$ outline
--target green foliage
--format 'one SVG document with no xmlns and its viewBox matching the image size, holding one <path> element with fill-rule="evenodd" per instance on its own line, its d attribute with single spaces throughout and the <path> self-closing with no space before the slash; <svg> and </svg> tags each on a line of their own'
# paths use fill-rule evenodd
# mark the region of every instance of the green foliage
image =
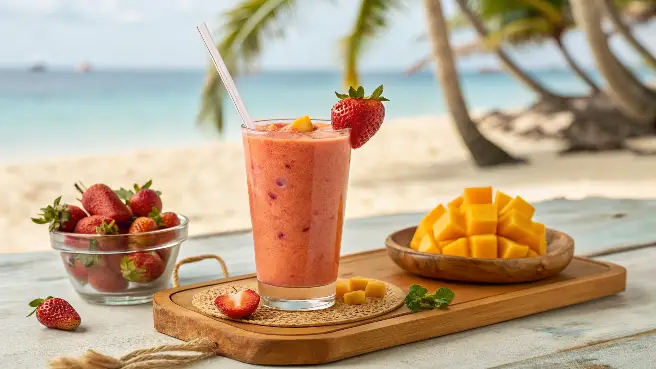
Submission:
<svg viewBox="0 0 656 369">
<path fill-rule="evenodd" d="M 439 288 L 434 294 L 429 294 L 427 289 L 419 285 L 412 285 L 410 288 L 408 293 L 404 300 L 404 302 L 409 309 L 414 312 L 429 309 L 442 309 L 447 307 L 451 303 L 455 296 L 454 292 L 447 288 Z"/>
<path fill-rule="evenodd" d="M 216 47 L 223 58 L 231 75 L 235 76 L 246 71 L 252 67 L 261 53 L 263 42 L 267 37 L 283 35 L 282 27 L 277 27 L 277 21 L 290 11 L 297 2 L 294 0 L 244 0 L 232 9 L 225 12 L 222 16 L 225 21 L 222 30 L 223 37 Z M 199 122 L 211 122 L 219 133 L 222 133 L 224 124 L 223 103 L 226 91 L 213 65 L 208 70 L 206 82 L 202 96 L 202 103 L 198 118 Z M 281 26 L 289 23 L 285 22 Z"/>
<path fill-rule="evenodd" d="M 62 225 L 70 220 L 71 216 L 69 212 L 66 204 L 61 204 L 61 195 L 55 199 L 53 205 L 49 205 L 45 208 L 41 208 L 41 213 L 39 218 L 31 218 L 34 223 L 39 224 L 49 224 L 49 231 L 59 230 Z"/>
<path fill-rule="evenodd" d="M 370 96 L 365 96 L 364 87 L 360 86 L 356 89 L 350 86 L 348 94 L 342 94 L 335 92 L 336 96 L 341 100 L 348 98 L 359 99 L 367 99 L 383 101 L 389 101 L 388 99 L 382 96 L 383 90 L 383 85 L 379 85 Z"/>
</svg>

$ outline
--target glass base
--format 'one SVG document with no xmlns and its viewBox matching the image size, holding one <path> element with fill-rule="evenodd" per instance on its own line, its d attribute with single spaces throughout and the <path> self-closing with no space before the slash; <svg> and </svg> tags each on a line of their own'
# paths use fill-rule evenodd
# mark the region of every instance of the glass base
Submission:
<svg viewBox="0 0 656 369">
<path fill-rule="evenodd" d="M 144 296 L 135 295 L 135 296 L 108 295 L 94 294 L 88 294 L 80 293 L 79 295 L 86 301 L 93 304 L 104 305 L 132 305 L 143 304 L 152 302 L 152 294 Z"/>
<path fill-rule="evenodd" d="M 269 285 L 258 280 L 258 292 L 264 306 L 274 309 L 292 311 L 306 311 L 327 309 L 333 306 L 335 302 L 336 283 L 334 282 L 324 286 L 308 287 L 284 287 Z"/>
</svg>

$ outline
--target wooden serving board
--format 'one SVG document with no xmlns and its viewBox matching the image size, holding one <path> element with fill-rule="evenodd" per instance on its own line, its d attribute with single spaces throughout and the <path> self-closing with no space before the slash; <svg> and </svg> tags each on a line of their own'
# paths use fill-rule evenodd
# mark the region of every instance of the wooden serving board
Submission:
<svg viewBox="0 0 656 369">
<path fill-rule="evenodd" d="M 340 277 L 360 276 L 378 279 L 395 284 L 407 292 L 411 284 L 420 284 L 432 292 L 439 287 L 450 287 L 455 293 L 455 299 L 448 309 L 413 313 L 404 306 L 390 313 L 364 321 L 330 326 L 298 328 L 280 328 L 254 325 L 205 316 L 192 307 L 192 296 L 198 292 L 225 283 L 243 283 L 255 278 L 254 274 L 183 286 L 158 292 L 153 299 L 154 326 L 161 333 L 187 341 L 198 338 L 209 338 L 218 343 L 218 354 L 240 361 L 255 364 L 284 365 L 326 363 L 382 349 L 497 323 L 618 293 L 626 289 L 626 270 L 619 265 L 575 257 L 567 268 L 555 276 L 538 282 L 502 285 L 467 284 L 428 279 L 410 274 L 400 268 L 389 258 L 385 249 L 343 256 L 340 263 Z"/>
</svg>

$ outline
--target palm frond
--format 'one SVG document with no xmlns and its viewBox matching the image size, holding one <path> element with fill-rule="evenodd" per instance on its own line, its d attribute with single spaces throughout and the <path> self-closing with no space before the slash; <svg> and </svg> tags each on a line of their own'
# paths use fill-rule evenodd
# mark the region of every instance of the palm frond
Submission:
<svg viewBox="0 0 656 369">
<path fill-rule="evenodd" d="M 283 14 L 290 12 L 296 4 L 296 0 L 245 0 L 221 15 L 226 19 L 221 30 L 223 35 L 217 47 L 222 56 L 231 75 L 235 76 L 252 68 L 257 61 L 262 49 L 262 43 L 266 38 L 279 37 L 283 35 L 283 26 L 290 23 L 286 21 L 281 24 L 277 22 Z M 223 133 L 224 123 L 223 103 L 226 92 L 214 67 L 209 66 L 203 91 L 201 108 L 197 117 L 198 122 L 211 122 L 219 133 Z"/>
<path fill-rule="evenodd" d="M 341 42 L 342 43 L 344 58 L 344 80 L 346 87 L 352 86 L 359 87 L 359 78 L 357 65 L 361 55 L 366 46 L 367 41 L 371 40 L 377 36 L 388 27 L 391 10 L 401 3 L 397 0 L 362 0 L 353 29 Z"/>
<path fill-rule="evenodd" d="M 519 19 L 510 23 L 506 24 L 500 29 L 489 34 L 483 41 L 483 48 L 489 50 L 498 48 L 504 40 L 513 44 L 517 44 L 535 40 L 540 40 L 552 34 L 554 27 L 550 22 L 543 18 L 539 17 Z"/>
</svg>

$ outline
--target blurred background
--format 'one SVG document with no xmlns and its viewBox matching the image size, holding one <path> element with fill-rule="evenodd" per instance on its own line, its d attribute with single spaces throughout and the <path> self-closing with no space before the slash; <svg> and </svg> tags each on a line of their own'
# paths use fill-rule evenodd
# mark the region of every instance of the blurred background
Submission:
<svg viewBox="0 0 656 369">
<path fill-rule="evenodd" d="M 161 191 L 165 209 L 190 216 L 190 234 L 199 235 L 251 227 L 238 118 L 215 73 L 195 26 L 205 20 L 214 31 L 217 45 L 231 70 L 251 115 L 258 119 L 300 117 L 328 118 L 337 92 L 362 84 L 368 93 L 382 83 L 387 99 L 385 125 L 369 143 L 354 151 L 346 211 L 348 218 L 431 209 L 436 202 L 454 197 L 466 186 L 491 185 L 536 201 L 558 197 L 656 197 L 656 161 L 653 156 L 656 115 L 656 1 L 589 0 L 337 0 L 331 1 L 255 0 L 173 0 L 162 2 L 129 0 L 0 0 L 0 188 L 6 197 L 0 201 L 0 253 L 42 250 L 49 247 L 47 229 L 29 220 L 61 194 L 64 202 L 77 203 L 74 182 L 107 184 L 117 189 L 153 179 L 153 188 Z"/>
</svg>

